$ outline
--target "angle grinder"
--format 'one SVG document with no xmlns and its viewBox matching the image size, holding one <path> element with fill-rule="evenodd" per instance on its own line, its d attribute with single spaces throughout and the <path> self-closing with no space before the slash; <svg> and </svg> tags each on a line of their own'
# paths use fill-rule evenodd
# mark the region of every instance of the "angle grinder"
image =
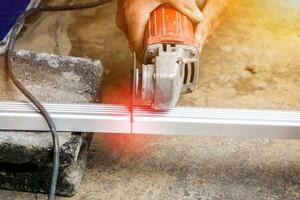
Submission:
<svg viewBox="0 0 300 200">
<path fill-rule="evenodd" d="M 134 98 L 136 97 L 140 99 L 146 104 L 150 104 L 152 108 L 162 110 L 169 109 L 175 106 L 179 99 L 180 95 L 190 93 L 194 90 L 196 82 L 199 78 L 199 51 L 194 36 L 194 28 L 191 20 L 173 7 L 169 5 L 162 5 L 152 12 L 145 31 L 144 46 L 145 46 L 144 53 L 143 63 L 140 68 L 134 67 Z"/>
</svg>

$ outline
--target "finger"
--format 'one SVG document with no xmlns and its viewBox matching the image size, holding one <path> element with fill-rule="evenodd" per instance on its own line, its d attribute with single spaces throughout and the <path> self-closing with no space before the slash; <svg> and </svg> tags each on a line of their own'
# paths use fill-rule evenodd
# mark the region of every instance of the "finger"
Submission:
<svg viewBox="0 0 300 200">
<path fill-rule="evenodd" d="M 226 13 L 227 9 L 231 6 L 231 2 L 235 0 L 226 0 L 228 1 L 220 0 L 209 0 L 205 6 L 203 10 L 204 18 L 204 20 L 196 26 L 195 33 L 195 38 L 197 42 L 200 49 L 202 48 L 205 43 L 206 39 L 216 30 L 225 19 L 226 17 Z"/>
<path fill-rule="evenodd" d="M 214 19 L 218 14 L 216 9 L 215 8 L 215 4 L 210 1 L 208 3 L 203 10 L 204 18 L 204 20 L 197 25 L 195 29 L 195 38 L 197 42 L 198 46 L 201 52 L 202 47 L 203 47 L 208 36 L 210 31 L 211 31 L 214 21 Z"/>
<path fill-rule="evenodd" d="M 233 11 L 237 8 L 239 0 L 207 0 L 207 4 L 205 6 L 203 10 L 204 20 L 208 20 L 212 23 L 209 23 L 213 26 L 210 28 L 214 28 L 218 26 L 214 25 L 215 23 L 218 25 L 220 21 L 224 20 L 227 17 L 231 16 Z"/>
<path fill-rule="evenodd" d="M 200 52 L 201 52 L 204 45 L 208 36 L 208 30 L 209 30 L 211 25 L 209 24 L 211 23 L 206 20 L 204 20 L 204 21 L 197 25 L 195 29 L 195 37 L 197 44 L 198 47 Z"/>
<path fill-rule="evenodd" d="M 206 3 L 206 0 L 196 0 L 196 3 L 197 5 L 200 9 L 201 11 L 203 9 Z"/>
<path fill-rule="evenodd" d="M 194 23 L 198 23 L 202 21 L 204 17 L 202 13 L 197 5 L 196 1 L 194 0 L 185 0 L 181 1 L 175 0 L 161 0 L 162 3 L 165 3 L 170 4 L 176 8 L 178 10 L 184 14 L 191 19 Z"/>
<path fill-rule="evenodd" d="M 128 32 L 127 36 L 129 41 L 129 46 L 131 50 L 132 51 L 136 52 L 138 60 L 140 61 L 142 60 L 142 56 L 144 44 L 144 36 L 145 28 L 147 24 L 150 17 L 151 12 L 157 7 L 161 4 L 158 2 L 149 3 L 143 6 L 143 2 L 141 0 L 140 2 L 141 6 L 138 6 L 132 7 L 137 10 L 134 10 L 128 11 L 129 15 L 126 15 L 127 19 L 127 26 Z M 144 9 L 139 9 L 142 7 Z"/>
<path fill-rule="evenodd" d="M 126 17 L 125 19 L 124 7 L 121 1 L 119 0 L 118 0 L 118 4 L 117 8 L 116 19 L 115 17 L 116 24 L 121 31 L 123 31 L 126 36 L 127 36 L 128 32 L 127 29 L 126 20 L 125 22 Z"/>
<path fill-rule="evenodd" d="M 222 23 L 225 19 L 225 17 L 223 16 L 219 16 L 221 17 L 215 20 L 210 19 L 204 20 L 196 26 L 195 31 L 195 38 L 198 46 L 200 50 L 202 49 L 205 44 L 206 41 L 208 37 L 212 35 L 215 31 Z"/>
</svg>

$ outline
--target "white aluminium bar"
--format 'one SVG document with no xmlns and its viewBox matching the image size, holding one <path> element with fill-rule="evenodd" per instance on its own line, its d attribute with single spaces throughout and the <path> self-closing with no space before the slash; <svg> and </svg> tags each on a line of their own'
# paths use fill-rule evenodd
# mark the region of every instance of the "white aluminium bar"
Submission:
<svg viewBox="0 0 300 200">
<path fill-rule="evenodd" d="M 191 135 L 214 136 L 242 137 L 265 138 L 300 139 L 300 111 L 263 110 L 241 109 L 203 108 L 193 107 L 179 107 L 166 111 L 154 111 L 144 107 L 135 107 L 133 113 L 133 123 L 131 123 L 131 114 L 128 108 L 124 106 L 97 104 L 57 104 L 49 103 L 44 105 L 54 120 L 57 127 L 58 131 L 116 133 L 154 134 L 173 135 Z M 31 104 L 16 102 L 0 102 L 0 130 L 16 130 L 39 131 L 47 131 L 48 127 L 44 120 Z"/>
<path fill-rule="evenodd" d="M 130 114 L 127 108 L 122 106 L 95 104 L 61 104 L 49 103 L 47 104 L 43 104 L 53 119 L 55 123 L 57 130 L 61 132 L 65 131 L 80 132 L 96 132 L 119 133 L 131 133 Z M 48 131 L 49 129 L 44 119 L 32 104 L 17 102 L 0 102 L 0 130 L 39 131 Z"/>
<path fill-rule="evenodd" d="M 296 111 L 268 110 L 242 109 L 207 108 L 191 107 L 178 107 L 167 112 L 161 111 L 152 111 L 145 108 L 136 108 L 134 115 L 134 125 L 133 132 L 144 134 L 153 133 L 162 134 L 183 135 L 219 136 L 226 137 L 237 137 L 260 138 L 289 139 L 300 139 L 300 112 Z"/>
</svg>

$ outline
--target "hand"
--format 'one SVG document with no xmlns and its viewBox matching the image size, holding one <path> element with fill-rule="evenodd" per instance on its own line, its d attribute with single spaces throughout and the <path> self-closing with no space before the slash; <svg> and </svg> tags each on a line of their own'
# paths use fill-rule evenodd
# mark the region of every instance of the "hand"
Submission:
<svg viewBox="0 0 300 200">
<path fill-rule="evenodd" d="M 169 0 L 118 0 L 118 8 L 116 20 L 118 26 L 126 35 L 128 39 L 131 51 L 135 51 L 137 54 L 140 61 L 143 50 L 144 31 L 152 11 L 162 4 L 170 4 L 187 16 L 193 21 L 196 26 L 195 31 L 195 36 L 199 49 L 201 50 L 208 36 L 210 36 L 220 25 L 227 17 L 231 15 L 233 10 L 237 7 L 239 0 Z"/>
<path fill-rule="evenodd" d="M 206 0 L 206 2 L 202 8 L 202 12 L 204 16 L 204 18 L 200 23 L 196 25 L 195 32 L 195 37 L 198 44 L 198 46 L 200 50 L 201 51 L 208 37 L 214 33 L 217 30 L 224 20 L 233 15 L 234 11 L 235 11 L 239 4 L 239 0 Z"/>
<path fill-rule="evenodd" d="M 141 54 L 143 50 L 144 31 L 151 14 L 156 8 L 162 4 L 170 4 L 183 13 L 187 16 L 196 24 L 203 20 L 203 15 L 199 8 L 199 4 L 204 0 L 118 0 L 118 8 L 116 20 L 118 26 L 126 35 L 128 39 L 131 51 L 136 51 L 138 58 L 141 58 Z"/>
</svg>

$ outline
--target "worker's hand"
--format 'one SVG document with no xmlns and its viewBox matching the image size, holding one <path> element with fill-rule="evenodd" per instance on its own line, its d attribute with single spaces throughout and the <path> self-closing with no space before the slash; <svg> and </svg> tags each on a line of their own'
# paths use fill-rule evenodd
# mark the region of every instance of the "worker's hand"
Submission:
<svg viewBox="0 0 300 200">
<path fill-rule="evenodd" d="M 232 12 L 237 6 L 239 0 L 118 0 L 118 10 L 116 20 L 118 26 L 126 35 L 129 41 L 129 45 L 131 50 L 137 53 L 139 60 L 141 60 L 141 54 L 143 50 L 144 31 L 152 11 L 162 4 L 170 4 L 176 8 L 191 19 L 196 26 L 195 33 L 195 37 L 199 47 L 201 50 L 208 36 L 212 34 L 219 26 Z"/>
<path fill-rule="evenodd" d="M 129 41 L 129 45 L 131 50 L 136 52 L 138 57 L 141 58 L 141 54 L 143 50 L 144 31 L 151 14 L 156 8 L 162 4 L 170 4 L 176 8 L 187 16 L 196 24 L 197 24 L 203 20 L 203 15 L 199 8 L 200 3 L 204 0 L 118 0 L 118 10 L 116 20 L 118 26 L 126 35 Z"/>
<path fill-rule="evenodd" d="M 201 8 L 204 18 L 200 23 L 196 25 L 195 32 L 195 36 L 197 43 L 198 41 L 198 46 L 200 50 L 201 51 L 208 37 L 215 32 L 224 20 L 232 15 L 238 6 L 239 4 L 239 0 L 206 0 L 205 4 Z"/>
</svg>

